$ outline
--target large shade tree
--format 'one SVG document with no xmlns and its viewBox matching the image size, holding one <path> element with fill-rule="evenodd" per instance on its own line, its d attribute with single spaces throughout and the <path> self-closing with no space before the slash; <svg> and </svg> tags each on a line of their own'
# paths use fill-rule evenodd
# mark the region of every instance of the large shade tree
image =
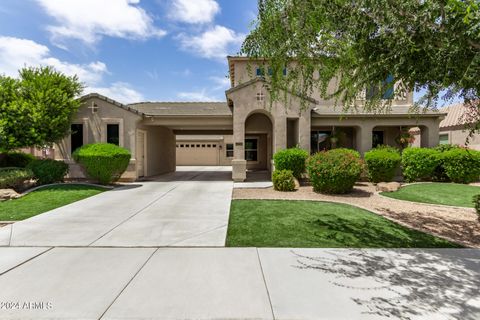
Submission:
<svg viewBox="0 0 480 320">
<path fill-rule="evenodd" d="M 418 104 L 434 109 L 442 99 L 448 102 L 454 97 L 460 97 L 471 107 L 468 115 L 479 130 L 478 103 L 480 88 L 480 13 L 478 0 L 265 0 L 259 0 L 259 14 L 253 28 L 242 46 L 242 53 L 249 56 L 266 58 L 271 69 L 269 86 L 273 99 L 281 98 L 285 87 L 307 96 L 316 87 L 322 94 L 347 108 L 354 107 L 360 93 L 375 83 L 381 86 L 367 102 L 366 108 L 374 110 L 386 107 L 381 97 L 386 90 L 390 90 L 394 82 L 401 81 L 403 87 L 398 90 L 425 92 Z M 334 79 L 338 79 L 335 92 L 327 92 L 327 86 Z M 282 71 L 285 65 L 289 65 L 289 74 L 285 77 Z M 393 76 L 394 81 L 384 81 Z"/>
<path fill-rule="evenodd" d="M 6 76 L 0 76 L 0 151 L 6 151 L 18 148 L 34 146 L 40 147 L 49 146 L 61 139 L 69 132 L 71 120 L 80 105 L 78 98 L 84 88 L 76 76 L 67 76 L 50 67 L 22 68 L 17 79 Z"/>
</svg>

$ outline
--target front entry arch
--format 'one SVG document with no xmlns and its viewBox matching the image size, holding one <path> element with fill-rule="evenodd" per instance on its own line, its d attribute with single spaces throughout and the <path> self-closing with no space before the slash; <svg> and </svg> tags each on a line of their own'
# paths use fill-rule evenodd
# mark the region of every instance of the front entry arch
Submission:
<svg viewBox="0 0 480 320">
<path fill-rule="evenodd" d="M 266 170 L 271 171 L 271 166 L 273 138 L 273 125 L 269 116 L 262 112 L 254 112 L 247 117 L 245 123 L 244 159 L 247 161 L 246 166 L 246 170 Z"/>
</svg>

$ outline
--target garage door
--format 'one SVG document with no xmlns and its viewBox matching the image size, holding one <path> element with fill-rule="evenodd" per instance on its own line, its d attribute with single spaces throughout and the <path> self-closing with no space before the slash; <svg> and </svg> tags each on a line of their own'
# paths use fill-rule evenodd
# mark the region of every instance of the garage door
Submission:
<svg viewBox="0 0 480 320">
<path fill-rule="evenodd" d="M 206 142 L 177 142 L 176 153 L 177 165 L 214 166 L 219 165 L 219 147 L 218 143 Z"/>
</svg>

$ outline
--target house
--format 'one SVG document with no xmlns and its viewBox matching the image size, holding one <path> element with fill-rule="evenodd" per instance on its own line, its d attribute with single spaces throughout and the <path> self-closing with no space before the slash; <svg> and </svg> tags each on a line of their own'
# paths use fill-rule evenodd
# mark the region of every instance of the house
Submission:
<svg viewBox="0 0 480 320">
<path fill-rule="evenodd" d="M 470 110 L 468 110 L 462 102 L 445 107 L 443 110 L 447 112 L 447 116 L 445 118 L 440 124 L 439 144 L 452 144 L 456 145 L 467 146 L 466 142 L 468 137 L 468 147 L 473 149 L 480 150 L 480 133 L 475 134 L 469 138 L 469 130 L 465 127 L 469 120 L 463 115 Z"/>
<path fill-rule="evenodd" d="M 322 99 L 318 92 L 303 98 L 287 92 L 289 103 L 285 105 L 279 101 L 270 104 L 265 84 L 266 80 L 258 70 L 264 70 L 262 60 L 252 60 L 245 57 L 228 57 L 231 88 L 227 90 L 225 102 L 144 102 L 125 104 L 95 93 L 82 97 L 83 103 L 72 123 L 71 133 L 55 147 L 55 158 L 67 161 L 71 165 L 70 177 L 82 177 L 82 172 L 71 158 L 72 151 L 84 144 L 96 142 L 112 142 L 128 149 L 133 153 L 130 165 L 122 178 L 132 180 L 145 176 L 151 176 L 174 171 L 177 164 L 232 165 L 232 177 L 234 181 L 244 181 L 249 170 L 273 170 L 272 155 L 278 150 L 297 145 L 312 152 L 339 146 L 353 148 L 363 153 L 380 144 L 396 145 L 396 137 L 405 130 L 416 126 L 420 131 L 420 146 L 432 147 L 439 143 L 439 124 L 445 114 L 429 111 L 414 115 L 408 112 L 413 102 L 412 92 L 401 94 L 397 83 L 386 99 L 392 99 L 391 112 L 374 114 L 361 109 L 344 114 L 340 108 L 334 108 L 332 101 Z M 365 97 L 359 97 L 358 104 L 363 104 Z M 306 105 L 301 103 L 301 99 L 305 99 Z"/>
</svg>

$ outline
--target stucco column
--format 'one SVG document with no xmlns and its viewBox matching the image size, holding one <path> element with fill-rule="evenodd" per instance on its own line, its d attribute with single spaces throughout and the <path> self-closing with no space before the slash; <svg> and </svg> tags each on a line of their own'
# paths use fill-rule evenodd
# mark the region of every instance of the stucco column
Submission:
<svg viewBox="0 0 480 320">
<path fill-rule="evenodd" d="M 279 118 L 275 120 L 273 131 L 274 129 L 274 138 L 275 140 L 273 146 L 273 154 L 274 154 L 278 151 L 286 148 L 287 146 L 287 119 L 284 115 L 277 117 Z"/>
<path fill-rule="evenodd" d="M 439 143 L 439 121 L 432 120 L 432 123 L 421 126 L 420 125 L 421 133 L 421 147 L 434 147 L 438 145 Z"/>
<path fill-rule="evenodd" d="M 372 134 L 373 126 L 363 125 L 362 126 L 357 128 L 356 137 L 356 143 L 357 149 L 360 153 L 362 156 L 368 151 L 372 148 L 372 140 L 373 132 Z"/>
<path fill-rule="evenodd" d="M 247 162 L 245 159 L 244 143 L 245 141 L 245 117 L 241 115 L 234 115 L 233 133 L 234 151 L 234 158 L 232 161 L 232 179 L 238 182 L 245 181 L 246 177 L 246 166 Z"/>
<path fill-rule="evenodd" d="M 311 146 L 311 114 L 310 112 L 306 112 L 304 111 L 299 119 L 299 145 L 301 149 L 307 150 L 310 154 Z"/>
</svg>

